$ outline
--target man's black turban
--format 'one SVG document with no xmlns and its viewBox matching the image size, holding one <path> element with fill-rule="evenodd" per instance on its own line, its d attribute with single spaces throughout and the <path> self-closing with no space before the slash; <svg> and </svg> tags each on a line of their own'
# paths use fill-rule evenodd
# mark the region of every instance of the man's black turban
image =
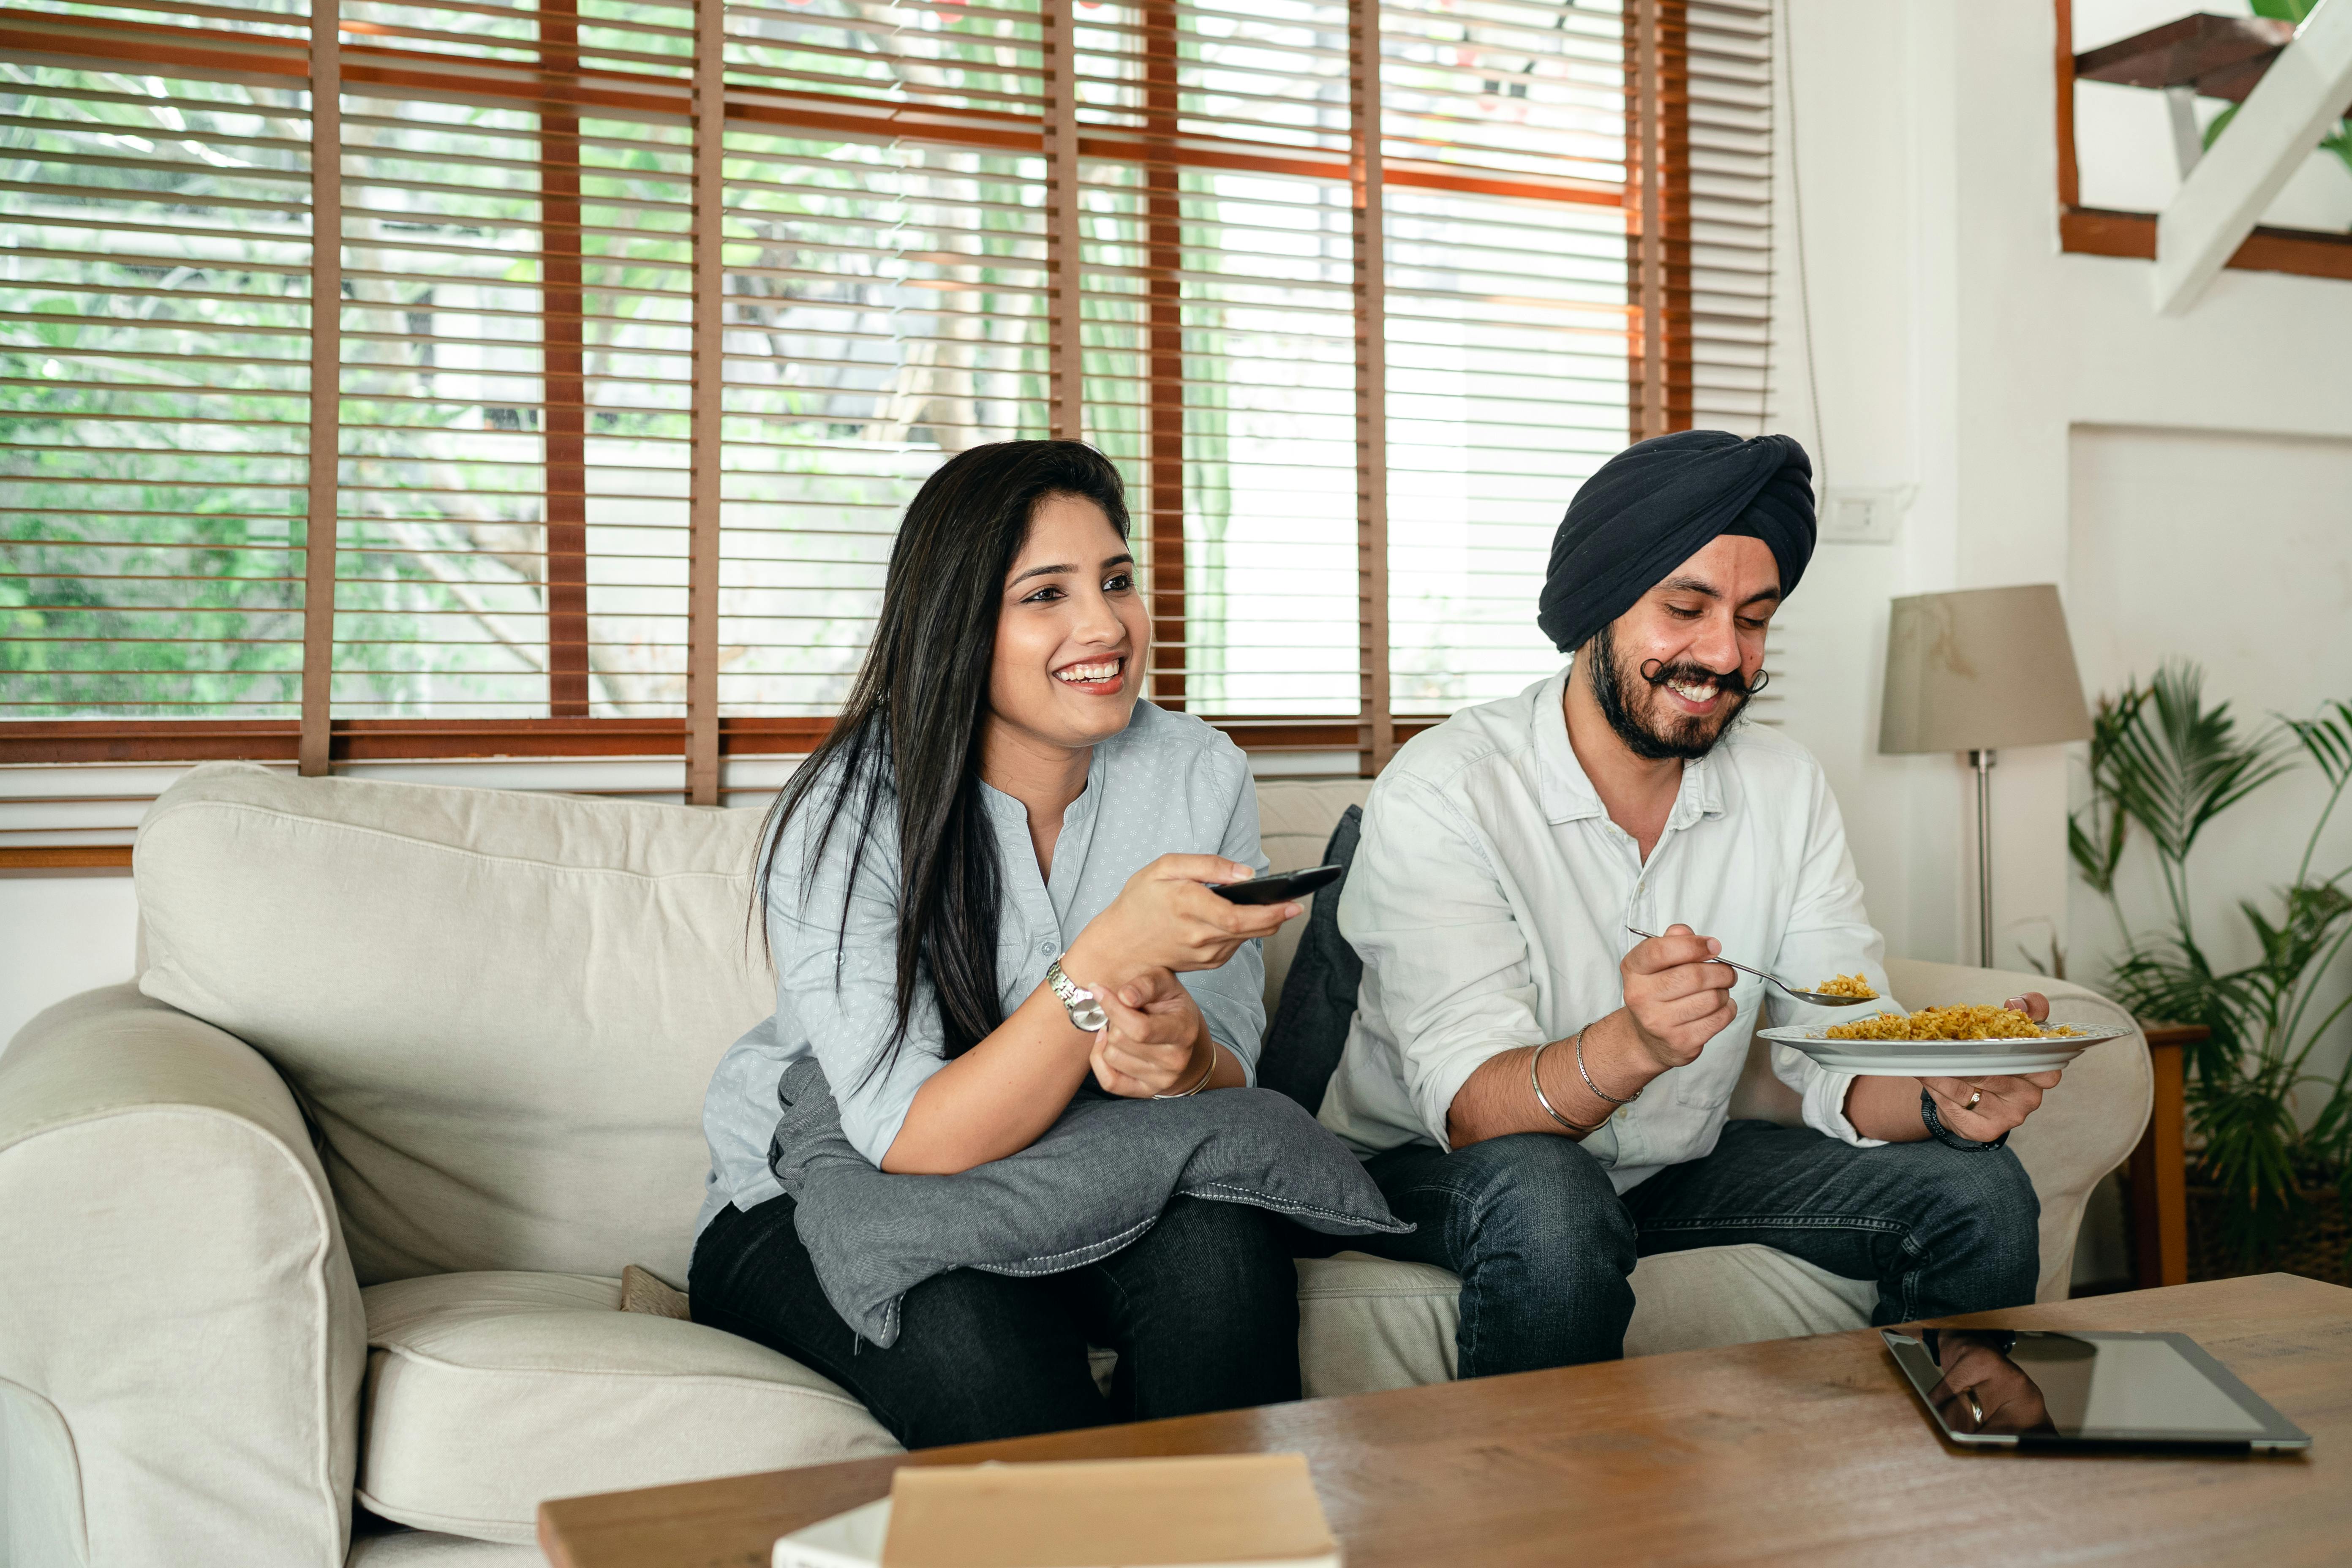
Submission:
<svg viewBox="0 0 2352 1568">
<path fill-rule="evenodd" d="M 1794 591 L 1816 542 L 1815 510 L 1808 457 L 1797 440 L 1779 434 L 1744 439 L 1723 431 L 1690 430 L 1643 440 L 1610 459 L 1579 489 L 1554 538 L 1538 623 L 1561 652 L 1570 652 L 1632 607 L 1677 565 L 1720 534 L 1748 535 L 1764 540 L 1775 558 L 1783 597 Z"/>
</svg>

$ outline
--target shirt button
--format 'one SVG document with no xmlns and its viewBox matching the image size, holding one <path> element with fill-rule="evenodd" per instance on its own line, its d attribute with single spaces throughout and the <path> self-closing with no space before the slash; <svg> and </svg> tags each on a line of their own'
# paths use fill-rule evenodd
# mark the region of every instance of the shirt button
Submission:
<svg viewBox="0 0 2352 1568">
<path fill-rule="evenodd" d="M 1056 943 L 1049 939 L 1039 942 L 1038 951 L 1041 954 L 1051 955 L 1056 951 Z"/>
</svg>

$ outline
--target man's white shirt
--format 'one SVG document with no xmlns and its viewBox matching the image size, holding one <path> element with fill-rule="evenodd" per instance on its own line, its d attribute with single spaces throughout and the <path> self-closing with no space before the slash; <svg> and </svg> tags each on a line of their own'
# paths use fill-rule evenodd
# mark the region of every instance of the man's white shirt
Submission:
<svg viewBox="0 0 2352 1568">
<path fill-rule="evenodd" d="M 1457 1092 L 1480 1064 L 1502 1052 L 1562 1039 L 1623 1005 L 1620 960 L 1637 942 L 1629 926 L 1658 933 L 1677 921 L 1720 942 L 1722 953 L 1803 987 L 1857 970 L 1886 998 L 1883 937 L 1869 922 L 1835 803 L 1818 763 L 1803 748 L 1769 727 L 1738 722 L 1703 760 L 1687 763 L 1665 828 L 1644 864 L 1634 838 L 1611 820 L 1569 743 L 1562 703 L 1565 670 L 1514 697 L 1465 710 L 1403 746 L 1373 786 L 1339 912 L 1339 928 L 1365 962 L 1357 1016 L 1319 1114 L 1323 1124 L 1367 1154 L 1418 1141 L 1446 1148 L 1447 1113 Z M 1893 1003 L 1834 1012 L 1794 1003 L 1745 974 L 1730 994 L 1738 1014 L 1690 1064 L 1662 1074 L 1584 1142 L 1623 1192 L 1663 1166 L 1699 1158 L 1714 1148 L 1762 1011 L 1769 1024 L 1841 1022 L 1895 1007 Z M 1773 1047 L 1774 1073 L 1801 1096 L 1806 1124 L 1852 1144 L 1869 1146 L 1843 1112 L 1853 1075 L 1825 1070 L 1787 1046 Z"/>
</svg>

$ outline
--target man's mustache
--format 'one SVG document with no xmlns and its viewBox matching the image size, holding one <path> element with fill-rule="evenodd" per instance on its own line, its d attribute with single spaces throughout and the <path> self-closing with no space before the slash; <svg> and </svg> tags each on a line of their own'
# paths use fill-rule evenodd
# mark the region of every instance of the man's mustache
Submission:
<svg viewBox="0 0 2352 1568">
<path fill-rule="evenodd" d="M 1763 689 L 1769 681 L 1769 673 L 1760 667 L 1752 683 L 1736 668 L 1727 672 L 1713 670 L 1694 661 L 1679 660 L 1670 663 L 1654 658 L 1643 663 L 1637 673 L 1653 689 L 1675 680 L 1688 684 L 1713 683 L 1721 690 L 1740 698 L 1750 697 Z"/>
</svg>

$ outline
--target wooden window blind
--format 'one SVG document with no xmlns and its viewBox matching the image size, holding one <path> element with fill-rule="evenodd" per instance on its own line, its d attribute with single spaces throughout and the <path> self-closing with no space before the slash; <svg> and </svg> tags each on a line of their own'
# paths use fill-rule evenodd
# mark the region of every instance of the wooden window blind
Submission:
<svg viewBox="0 0 2352 1568">
<path fill-rule="evenodd" d="M 1769 413 L 1769 68 L 1763 0 L 1146 0 L 1122 5 L 1003 0 L 322 0 L 266 4 L 0 5 L 0 119 L 12 197 L 0 226 L 0 762 L 279 757 L 320 772 L 343 759 L 483 755 L 683 755 L 694 799 L 717 800 L 722 755 L 804 752 L 861 658 L 898 513 L 940 461 L 984 440 L 1083 434 L 1129 479 L 1154 626 L 1150 692 L 1262 748 L 1354 752 L 1370 769 L 1430 717 L 1517 689 L 1555 664 L 1531 624 L 1549 534 L 1577 481 L 1630 437 L 1696 422 L 1759 428 Z"/>
</svg>

